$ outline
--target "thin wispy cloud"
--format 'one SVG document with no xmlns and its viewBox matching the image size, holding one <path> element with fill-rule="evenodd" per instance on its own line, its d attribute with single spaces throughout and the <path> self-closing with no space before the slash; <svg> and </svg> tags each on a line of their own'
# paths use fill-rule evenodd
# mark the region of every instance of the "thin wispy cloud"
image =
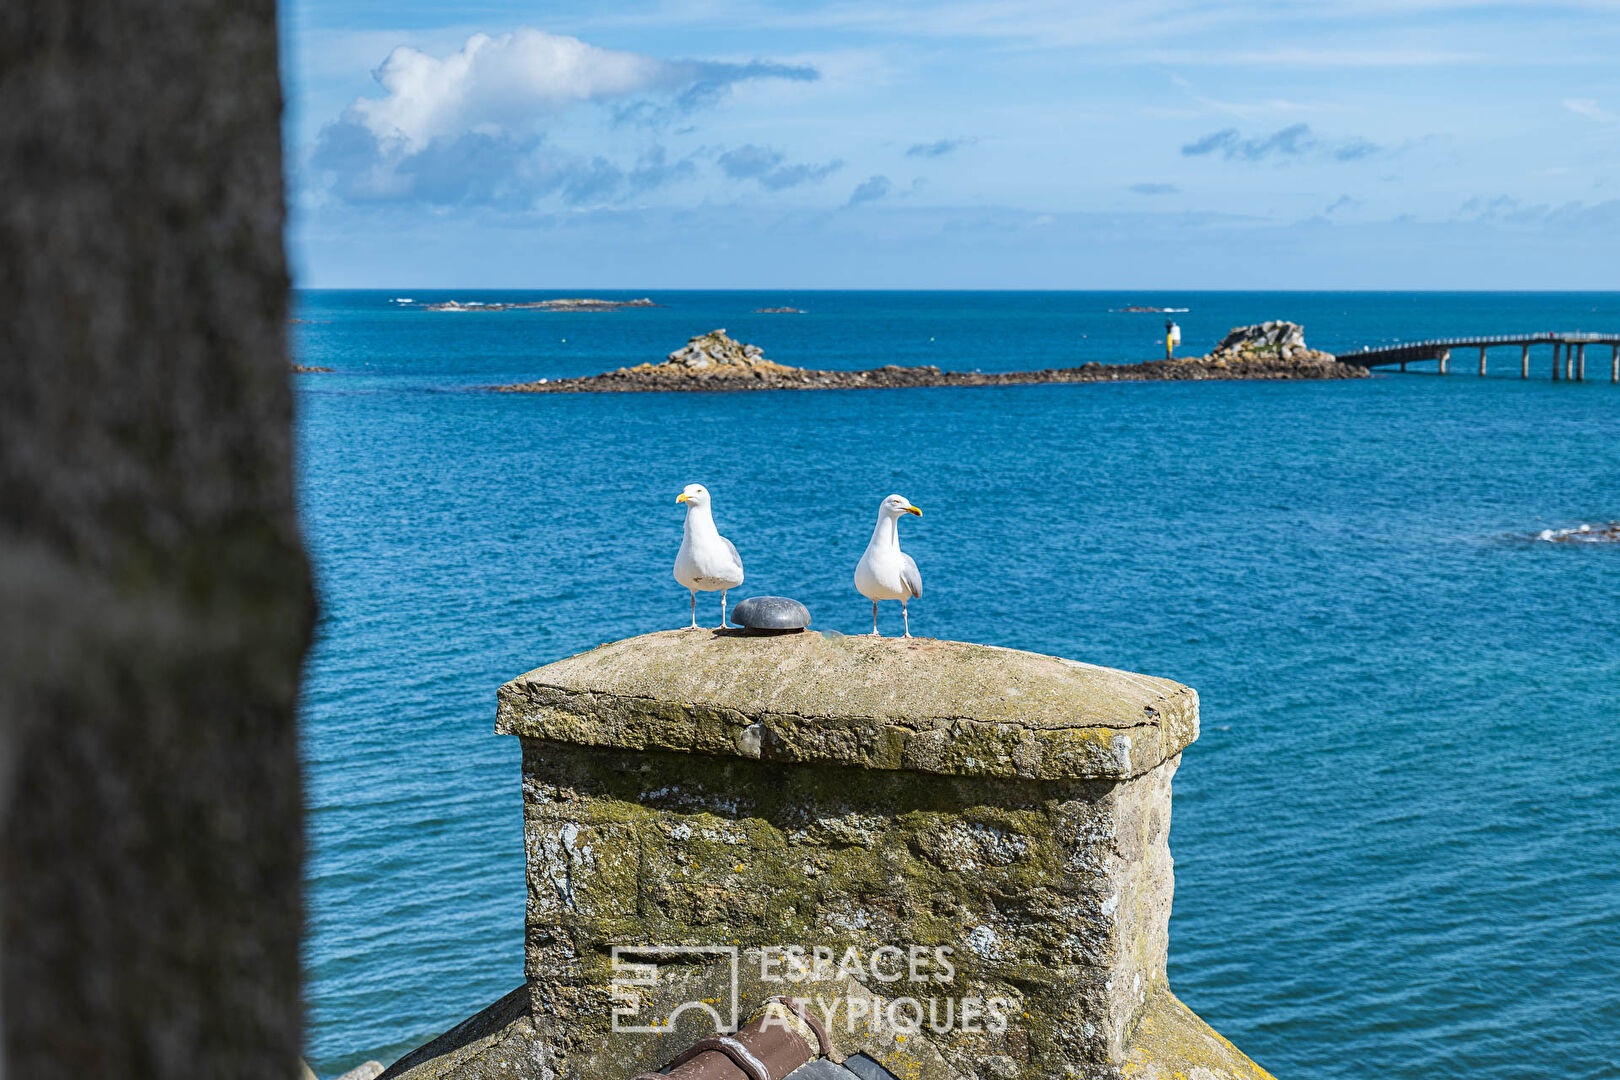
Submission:
<svg viewBox="0 0 1620 1080">
<path fill-rule="evenodd" d="M 888 195 L 891 189 L 891 181 L 885 175 L 873 175 L 854 189 L 846 205 L 852 207 L 865 203 L 879 200 Z"/>
<path fill-rule="evenodd" d="M 1182 156 L 1195 157 L 1218 155 L 1226 160 L 1256 163 L 1271 160 L 1288 160 L 1310 155 L 1341 162 L 1352 162 L 1371 157 L 1381 152 L 1382 148 L 1368 140 L 1358 137 L 1338 141 L 1324 140 L 1316 136 L 1307 124 L 1297 123 L 1263 136 L 1245 137 L 1235 128 L 1222 129 L 1185 144 L 1180 149 Z"/>
<path fill-rule="evenodd" d="M 905 156 L 917 158 L 940 158 L 976 141 L 971 138 L 949 138 L 922 143 L 913 144 L 905 151 Z"/>
<path fill-rule="evenodd" d="M 1317 0 L 1272 0 L 1215 4 L 1205 0 L 1107 0 L 1081 5 L 1064 0 L 953 0 L 889 0 L 879 3 L 825 0 L 778 7 L 739 0 L 710 0 L 700 5 L 676 5 L 606 20 L 615 23 L 709 25 L 807 33 L 822 32 L 901 38 L 955 39 L 1030 49 L 1098 49 L 1108 62 L 1304 67 L 1420 67 L 1520 60 L 1515 49 L 1499 54 L 1477 49 L 1416 47 L 1406 44 L 1414 17 L 1467 30 L 1481 12 L 1502 10 L 1501 0 L 1348 0 L 1327 5 Z M 1566 0 L 1558 5 L 1562 14 L 1600 16 L 1617 8 L 1610 0 Z M 1245 43 L 1236 49 L 1212 46 L 1210 42 L 1230 38 Z M 1330 35 L 1336 42 L 1332 48 L 1318 44 Z"/>
<path fill-rule="evenodd" d="M 1601 107 L 1596 100 L 1587 98 L 1573 98 L 1564 100 L 1563 104 L 1564 108 L 1573 113 L 1599 123 L 1607 124 L 1614 123 L 1620 118 L 1608 110 Z"/>
<path fill-rule="evenodd" d="M 736 180 L 752 180 L 769 191 L 778 191 L 804 184 L 823 180 L 842 168 L 843 161 L 835 160 L 820 164 L 801 163 L 785 164 L 786 156 L 782 151 L 751 144 L 724 152 L 718 157 L 717 162 L 726 176 Z"/>
<path fill-rule="evenodd" d="M 1180 147 L 1183 156 L 1200 156 L 1219 154 L 1229 160 L 1260 161 L 1268 158 L 1297 156 L 1316 147 L 1316 142 L 1308 125 L 1302 123 L 1288 126 L 1264 137 L 1243 138 L 1235 127 L 1220 130 Z"/>
<path fill-rule="evenodd" d="M 1130 57 L 1133 61 L 1187 66 L 1242 67 L 1345 68 L 1415 68 L 1484 63 L 1499 59 L 1488 53 L 1449 50 L 1370 48 L 1323 49 L 1304 47 L 1257 50 L 1148 49 Z"/>
<path fill-rule="evenodd" d="M 1170 183 L 1148 182 L 1143 182 L 1130 185 L 1129 190 L 1135 194 L 1151 196 L 1178 194 L 1180 189 L 1177 185 Z"/>
</svg>

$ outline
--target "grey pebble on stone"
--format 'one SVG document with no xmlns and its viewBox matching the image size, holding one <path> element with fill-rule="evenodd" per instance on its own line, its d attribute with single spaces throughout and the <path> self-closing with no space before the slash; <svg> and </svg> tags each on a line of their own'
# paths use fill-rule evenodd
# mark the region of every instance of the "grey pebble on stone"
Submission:
<svg viewBox="0 0 1620 1080">
<path fill-rule="evenodd" d="M 787 597 L 771 596 L 749 597 L 736 604 L 731 614 L 731 621 L 744 629 L 760 631 L 785 631 L 802 630 L 811 624 L 811 615 L 802 603 Z"/>
</svg>

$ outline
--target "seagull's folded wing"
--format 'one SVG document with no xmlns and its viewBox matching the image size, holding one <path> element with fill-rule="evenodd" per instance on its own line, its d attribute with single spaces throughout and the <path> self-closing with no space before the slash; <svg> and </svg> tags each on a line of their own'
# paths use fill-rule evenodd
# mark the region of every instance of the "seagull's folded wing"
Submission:
<svg viewBox="0 0 1620 1080">
<path fill-rule="evenodd" d="M 720 539 L 730 553 L 740 574 L 744 571 L 741 558 L 736 548 L 729 539 L 722 536 Z"/>
<path fill-rule="evenodd" d="M 901 577 L 912 598 L 920 598 L 923 594 L 922 581 L 920 572 L 914 560 L 902 552 L 901 556 L 902 568 Z"/>
</svg>

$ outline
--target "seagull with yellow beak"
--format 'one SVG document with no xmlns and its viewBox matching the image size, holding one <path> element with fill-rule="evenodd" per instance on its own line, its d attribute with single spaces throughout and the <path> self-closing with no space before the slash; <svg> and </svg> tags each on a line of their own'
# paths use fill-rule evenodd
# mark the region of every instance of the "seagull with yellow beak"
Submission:
<svg viewBox="0 0 1620 1080">
<path fill-rule="evenodd" d="M 701 484 L 688 484 L 675 501 L 687 506 L 682 542 L 675 561 L 673 573 L 676 580 L 692 593 L 692 628 L 698 628 L 695 611 L 697 591 L 721 591 L 722 622 L 716 629 L 726 629 L 726 592 L 744 582 L 743 564 L 735 546 L 718 532 L 711 513 L 709 492 Z"/>
<path fill-rule="evenodd" d="M 915 561 L 901 551 L 898 538 L 898 520 L 905 514 L 921 516 L 921 511 L 902 496 L 893 493 L 880 503 L 877 522 L 870 541 L 855 570 L 854 581 L 857 590 L 873 602 L 873 637 L 880 637 L 877 622 L 878 600 L 897 600 L 901 602 L 906 638 L 910 638 L 907 605 L 909 599 L 922 597 L 922 580 Z"/>
</svg>

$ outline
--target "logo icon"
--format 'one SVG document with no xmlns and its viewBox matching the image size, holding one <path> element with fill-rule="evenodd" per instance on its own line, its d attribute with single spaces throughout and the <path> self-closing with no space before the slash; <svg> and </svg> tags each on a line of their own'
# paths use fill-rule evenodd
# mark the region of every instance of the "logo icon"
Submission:
<svg viewBox="0 0 1620 1080">
<path fill-rule="evenodd" d="M 739 1004 L 739 950 L 737 946 L 655 946 L 614 946 L 611 951 L 612 977 L 610 987 L 613 1003 L 611 1030 L 615 1032 L 660 1034 L 672 1031 L 680 1015 L 692 1009 L 707 1013 L 718 1033 L 734 1033 L 740 1025 Z M 666 1014 L 651 1014 L 645 1011 L 655 997 L 654 990 L 659 985 L 660 961 L 709 956 L 726 961 L 729 966 L 726 996 L 714 999 L 682 1001 Z"/>
</svg>

